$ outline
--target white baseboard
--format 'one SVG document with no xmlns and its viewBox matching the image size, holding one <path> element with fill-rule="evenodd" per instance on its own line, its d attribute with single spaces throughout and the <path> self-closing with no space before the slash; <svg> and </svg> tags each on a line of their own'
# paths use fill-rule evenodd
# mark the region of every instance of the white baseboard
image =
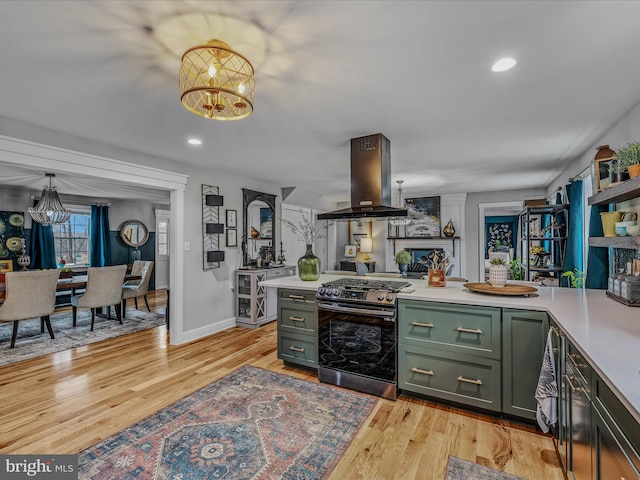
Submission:
<svg viewBox="0 0 640 480">
<path fill-rule="evenodd" d="M 184 332 L 181 333 L 180 338 L 174 340 L 172 337 L 171 345 L 178 345 L 193 341 L 236 326 L 236 318 L 232 317 L 206 326 Z"/>
</svg>

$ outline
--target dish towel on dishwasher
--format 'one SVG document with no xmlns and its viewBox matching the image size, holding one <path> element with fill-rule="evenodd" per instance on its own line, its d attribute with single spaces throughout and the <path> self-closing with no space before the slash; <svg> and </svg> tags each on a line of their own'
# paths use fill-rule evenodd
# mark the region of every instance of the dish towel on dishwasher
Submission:
<svg viewBox="0 0 640 480">
<path fill-rule="evenodd" d="M 554 356 L 552 346 L 552 330 L 549 329 L 544 355 L 538 383 L 535 394 L 537 405 L 536 419 L 540 427 L 544 433 L 548 432 L 551 425 L 554 425 L 557 421 L 558 383 L 557 385 Z"/>
</svg>

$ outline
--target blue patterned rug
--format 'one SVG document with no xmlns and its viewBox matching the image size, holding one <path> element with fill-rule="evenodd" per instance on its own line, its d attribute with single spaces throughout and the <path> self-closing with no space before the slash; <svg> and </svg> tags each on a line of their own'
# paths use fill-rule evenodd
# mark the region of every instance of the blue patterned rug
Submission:
<svg viewBox="0 0 640 480">
<path fill-rule="evenodd" d="M 95 322 L 94 331 L 90 331 L 91 315 L 90 309 L 79 309 L 77 316 L 77 326 L 73 327 L 71 313 L 55 314 L 50 317 L 55 338 L 51 339 L 46 329 L 42 334 L 40 328 L 40 318 L 19 321 L 18 334 L 15 348 L 10 348 L 13 324 L 12 322 L 0 324 L 0 365 L 5 365 L 101 341 L 110 338 L 160 326 L 165 324 L 165 316 L 160 314 L 128 308 L 126 318 L 123 319 L 123 325 L 119 324 L 115 318 L 109 319 L 97 317 Z"/>
<path fill-rule="evenodd" d="M 453 456 L 449 456 L 447 466 L 445 480 L 526 480 L 523 478 L 485 466 Z"/>
<path fill-rule="evenodd" d="M 250 366 L 245 366 L 79 454 L 79 478 L 83 480 L 127 479 L 190 480 L 219 479 L 231 480 L 250 479 L 323 479 L 329 474 L 376 403 L 377 398 L 276 373 Z"/>
</svg>

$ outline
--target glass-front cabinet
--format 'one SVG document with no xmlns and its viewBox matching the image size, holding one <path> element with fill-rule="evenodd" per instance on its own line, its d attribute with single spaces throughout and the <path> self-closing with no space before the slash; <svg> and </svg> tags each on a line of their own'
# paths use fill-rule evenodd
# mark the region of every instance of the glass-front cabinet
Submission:
<svg viewBox="0 0 640 480">
<path fill-rule="evenodd" d="M 276 278 L 296 275 L 296 266 L 283 266 L 264 269 L 245 268 L 237 270 L 235 283 L 236 295 L 236 325 L 251 328 L 256 328 L 277 318 L 277 300 L 275 288 L 265 288 L 260 282 Z"/>
</svg>

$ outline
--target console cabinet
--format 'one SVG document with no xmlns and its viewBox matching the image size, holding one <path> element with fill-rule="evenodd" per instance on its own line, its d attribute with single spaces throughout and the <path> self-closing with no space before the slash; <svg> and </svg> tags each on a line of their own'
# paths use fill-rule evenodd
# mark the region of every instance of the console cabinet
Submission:
<svg viewBox="0 0 640 480">
<path fill-rule="evenodd" d="M 236 325 L 251 328 L 256 328 L 275 319 L 277 315 L 276 289 L 267 289 L 259 284 L 263 281 L 283 277 L 296 275 L 296 266 L 284 266 L 267 269 L 240 269 L 236 271 L 235 289 L 236 293 Z"/>
<path fill-rule="evenodd" d="M 277 291 L 277 314 L 278 358 L 290 363 L 312 368 L 317 368 L 318 343 L 317 334 L 318 324 L 315 291 L 287 289 L 279 289 Z"/>
</svg>

